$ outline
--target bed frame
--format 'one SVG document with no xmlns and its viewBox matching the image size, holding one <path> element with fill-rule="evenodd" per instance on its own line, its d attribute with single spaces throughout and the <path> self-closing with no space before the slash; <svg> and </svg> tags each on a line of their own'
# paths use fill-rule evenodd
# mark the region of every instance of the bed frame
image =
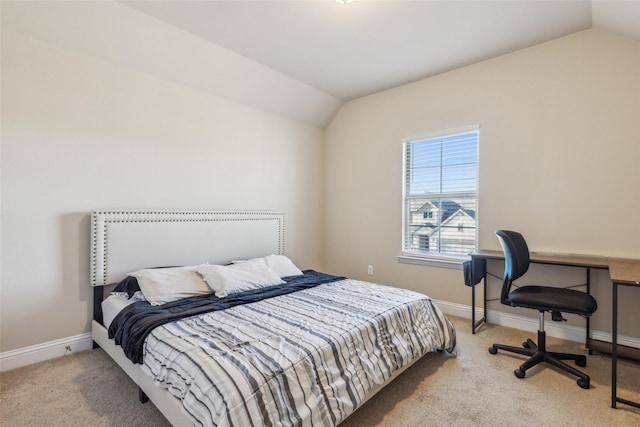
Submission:
<svg viewBox="0 0 640 427">
<path fill-rule="evenodd" d="M 108 330 L 103 326 L 101 305 L 105 291 L 111 289 L 107 285 L 119 282 L 130 272 L 138 269 L 165 266 L 194 265 L 207 262 L 221 264 L 240 259 L 245 259 L 275 254 L 284 254 L 284 213 L 249 211 L 129 210 L 98 210 L 91 213 L 91 284 L 94 288 L 94 318 L 92 324 L 92 337 L 94 341 L 94 348 L 100 346 L 126 372 L 139 387 L 140 400 L 144 402 L 149 398 L 173 426 L 187 426 L 192 424 L 182 412 L 181 402 L 164 389 L 157 387 L 151 378 L 144 374 L 140 366 L 131 362 L 124 354 L 121 348 L 108 338 Z M 412 364 L 397 372 L 384 384 L 370 391 L 367 399 L 371 397 Z"/>
</svg>

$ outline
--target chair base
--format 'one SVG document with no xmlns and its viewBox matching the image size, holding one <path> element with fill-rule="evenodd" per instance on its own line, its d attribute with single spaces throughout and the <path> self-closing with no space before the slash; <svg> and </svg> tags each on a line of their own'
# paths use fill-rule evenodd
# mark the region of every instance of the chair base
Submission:
<svg viewBox="0 0 640 427">
<path fill-rule="evenodd" d="M 530 356 L 522 365 L 514 371 L 515 376 L 519 378 L 524 378 L 527 370 L 543 362 L 546 362 L 573 375 L 578 377 L 577 383 L 582 389 L 590 389 L 590 377 L 582 372 L 561 361 L 564 360 L 573 360 L 575 364 L 581 367 L 586 366 L 586 356 L 576 354 L 553 352 L 549 352 L 545 350 L 546 336 L 544 330 L 538 330 L 538 345 L 530 339 L 523 343 L 522 347 L 517 347 L 500 344 L 493 344 L 488 350 L 490 354 L 495 354 L 500 350 Z"/>
</svg>

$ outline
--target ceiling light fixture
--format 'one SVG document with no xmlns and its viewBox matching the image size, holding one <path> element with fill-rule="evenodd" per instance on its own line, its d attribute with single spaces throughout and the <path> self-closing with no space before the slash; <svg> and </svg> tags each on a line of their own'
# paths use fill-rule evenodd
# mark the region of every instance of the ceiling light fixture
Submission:
<svg viewBox="0 0 640 427">
<path fill-rule="evenodd" d="M 343 4 L 347 4 L 353 1 L 354 0 L 335 0 L 339 3 Z"/>
</svg>

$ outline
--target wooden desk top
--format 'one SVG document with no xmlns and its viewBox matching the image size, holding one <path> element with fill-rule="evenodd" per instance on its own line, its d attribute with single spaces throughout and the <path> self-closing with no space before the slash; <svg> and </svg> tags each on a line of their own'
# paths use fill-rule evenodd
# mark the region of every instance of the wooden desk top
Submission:
<svg viewBox="0 0 640 427">
<path fill-rule="evenodd" d="M 570 266 L 597 268 L 604 269 L 608 269 L 611 259 L 606 257 L 598 256 L 579 255 L 567 254 L 553 254 L 530 252 L 530 262 L 535 263 Z M 504 259 L 504 252 L 497 250 L 481 250 L 469 255 L 473 258 L 490 259 Z"/>
<path fill-rule="evenodd" d="M 609 269 L 611 280 L 617 283 L 636 285 L 640 285 L 640 260 L 635 259 L 610 258 L 602 256 L 596 256 L 565 254 L 547 254 L 532 252 L 530 254 L 530 262 L 537 263 L 556 265 Z M 504 260 L 504 252 L 497 250 L 481 250 L 470 254 L 471 258 Z"/>
<path fill-rule="evenodd" d="M 636 285 L 640 286 L 640 260 L 612 260 L 609 265 L 610 279 L 611 277 L 612 282 L 625 284 Z"/>
</svg>

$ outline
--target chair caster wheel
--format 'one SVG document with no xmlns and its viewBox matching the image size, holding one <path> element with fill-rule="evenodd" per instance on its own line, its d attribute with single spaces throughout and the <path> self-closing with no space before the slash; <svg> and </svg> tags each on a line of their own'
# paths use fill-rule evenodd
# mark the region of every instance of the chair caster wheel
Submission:
<svg viewBox="0 0 640 427">
<path fill-rule="evenodd" d="M 583 367 L 585 367 L 587 363 L 586 361 L 586 357 L 582 357 L 582 358 L 575 360 L 575 364 L 578 366 Z"/>
<path fill-rule="evenodd" d="M 525 376 L 525 370 L 521 369 L 522 368 L 517 368 L 518 369 L 514 370 L 514 373 L 517 378 L 524 378 Z"/>
<path fill-rule="evenodd" d="M 586 380 L 581 378 L 577 380 L 577 384 L 582 388 L 585 389 L 589 389 L 590 387 L 590 381 L 591 380 L 587 379 Z"/>
<path fill-rule="evenodd" d="M 497 354 L 498 350 L 493 346 L 492 346 L 488 348 L 488 350 L 490 354 L 495 354 L 493 355 Z"/>
<path fill-rule="evenodd" d="M 527 349 L 530 348 L 530 345 L 528 341 L 522 343 L 522 347 L 527 348 Z"/>
</svg>

